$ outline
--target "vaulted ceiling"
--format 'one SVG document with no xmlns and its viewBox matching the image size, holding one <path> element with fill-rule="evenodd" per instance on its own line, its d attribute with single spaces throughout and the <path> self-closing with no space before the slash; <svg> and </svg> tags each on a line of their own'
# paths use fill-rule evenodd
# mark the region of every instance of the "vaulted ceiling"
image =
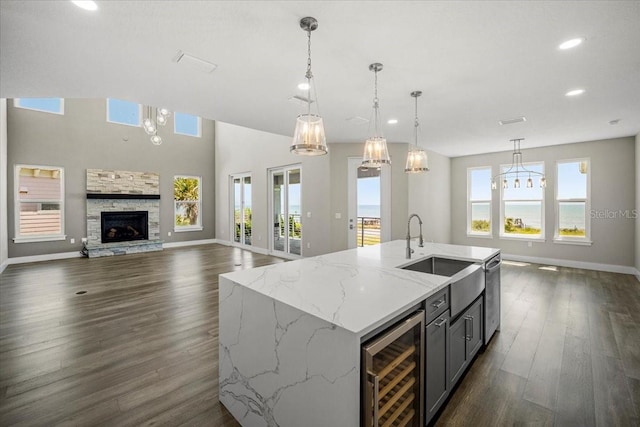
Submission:
<svg viewBox="0 0 640 427">
<path fill-rule="evenodd" d="M 307 37 L 299 25 L 300 18 L 311 15 L 319 21 L 319 29 L 312 33 L 312 57 L 319 104 L 329 142 L 361 142 L 373 132 L 365 119 L 371 119 L 374 75 L 367 68 L 373 61 L 385 64 L 378 78 L 383 133 L 391 143 L 413 141 L 414 89 L 424 92 L 419 101 L 420 145 L 448 156 L 510 150 L 510 138 L 524 137 L 523 148 L 633 135 L 640 131 L 640 2 L 634 1 L 428 1 L 97 1 L 98 11 L 84 11 L 68 1 L 4 1 L 0 2 L 0 97 L 122 98 L 284 135 L 293 134 L 295 117 L 305 109 L 290 97 L 303 94 L 297 88 L 306 73 Z M 179 50 L 218 65 L 210 74 L 175 61 Z M 557 49 L 560 42 L 576 37 L 585 37 L 583 45 L 564 51 Z M 526 116 L 526 122 L 500 126 L 498 120 Z M 585 88 L 585 94 L 568 98 L 564 93 L 575 88 Z M 394 126 L 386 123 L 391 117 L 399 121 Z"/>
</svg>

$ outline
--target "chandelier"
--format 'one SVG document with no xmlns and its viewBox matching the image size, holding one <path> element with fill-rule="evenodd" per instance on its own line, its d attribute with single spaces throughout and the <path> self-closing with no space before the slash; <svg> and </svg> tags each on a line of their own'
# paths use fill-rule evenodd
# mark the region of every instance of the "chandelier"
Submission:
<svg viewBox="0 0 640 427">
<path fill-rule="evenodd" d="M 145 106 L 144 109 L 143 128 L 150 137 L 151 142 L 155 145 L 159 145 L 163 142 L 161 137 L 157 134 L 158 126 L 165 126 L 170 115 L 169 109 L 163 108 L 154 108 L 150 106 Z"/>
<path fill-rule="evenodd" d="M 422 95 L 422 91 L 414 91 L 410 94 L 415 100 L 415 110 L 414 131 L 415 143 L 408 151 L 405 169 L 405 173 L 420 173 L 429 171 L 428 162 L 428 157 L 426 151 L 422 149 L 418 146 L 418 133 L 419 129 L 418 110 L 418 97 Z"/>
<path fill-rule="evenodd" d="M 387 147 L 386 139 L 379 134 L 379 101 L 377 91 L 377 73 L 383 69 L 383 64 L 379 63 L 374 63 L 369 66 L 369 70 L 374 72 L 374 89 L 373 110 L 375 130 L 374 136 L 366 140 L 365 145 L 362 165 L 366 167 L 374 167 L 378 168 L 385 164 L 390 164 L 391 162 Z"/>
<path fill-rule="evenodd" d="M 509 188 L 508 179 L 512 177 L 516 177 L 513 181 L 513 188 L 521 188 L 520 176 L 527 177 L 526 184 L 526 188 L 533 188 L 533 181 L 532 176 L 539 176 L 539 184 L 540 188 L 546 188 L 546 179 L 544 174 L 542 173 L 530 170 L 524 167 L 522 163 L 522 154 L 520 150 L 520 143 L 525 138 L 519 138 L 517 139 L 512 139 L 513 145 L 512 164 L 506 171 L 497 175 L 492 178 L 491 185 L 492 190 L 497 189 L 497 182 L 502 180 L 502 188 Z"/>
<path fill-rule="evenodd" d="M 308 40 L 308 49 L 307 70 L 305 76 L 307 80 L 307 84 L 303 86 L 307 92 L 307 113 L 298 116 L 296 122 L 296 126 L 292 143 L 290 147 L 290 151 L 296 154 L 309 156 L 324 155 L 328 152 L 323 124 L 323 120 L 319 114 L 319 109 L 317 101 L 317 95 L 315 92 L 315 84 L 312 85 L 313 75 L 311 69 L 311 32 L 317 29 L 318 23 L 316 19 L 312 17 L 305 17 L 300 20 L 300 27 L 307 32 Z M 311 90 L 313 86 L 318 114 L 311 114 L 311 108 L 312 101 L 311 96 Z"/>
</svg>

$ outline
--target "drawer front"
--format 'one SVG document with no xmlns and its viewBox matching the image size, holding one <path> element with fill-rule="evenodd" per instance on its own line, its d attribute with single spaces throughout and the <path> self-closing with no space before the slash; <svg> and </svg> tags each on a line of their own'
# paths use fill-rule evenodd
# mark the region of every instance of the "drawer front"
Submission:
<svg viewBox="0 0 640 427">
<path fill-rule="evenodd" d="M 443 289 L 426 300 L 425 308 L 426 320 L 427 324 L 436 318 L 449 309 L 449 288 L 448 286 L 444 289 Z"/>
</svg>

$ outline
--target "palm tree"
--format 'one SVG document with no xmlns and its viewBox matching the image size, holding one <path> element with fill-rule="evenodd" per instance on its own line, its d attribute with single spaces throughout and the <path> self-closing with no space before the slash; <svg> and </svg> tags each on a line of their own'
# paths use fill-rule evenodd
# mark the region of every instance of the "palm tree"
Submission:
<svg viewBox="0 0 640 427">
<path fill-rule="evenodd" d="M 177 177 L 174 181 L 174 200 L 186 202 L 182 204 L 185 209 L 185 215 L 189 220 L 189 225 L 196 225 L 198 221 L 198 205 L 197 201 L 199 200 L 199 178 Z M 177 217 L 175 221 L 179 221 Z"/>
</svg>

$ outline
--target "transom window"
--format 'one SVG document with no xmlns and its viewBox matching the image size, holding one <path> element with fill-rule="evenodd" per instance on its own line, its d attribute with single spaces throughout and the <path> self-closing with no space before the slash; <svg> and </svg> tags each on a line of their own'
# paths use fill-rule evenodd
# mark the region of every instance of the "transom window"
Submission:
<svg viewBox="0 0 640 427">
<path fill-rule="evenodd" d="M 588 242 L 590 237 L 590 177 L 589 173 L 590 163 L 588 158 L 572 160 L 557 161 L 556 198 L 555 215 L 556 215 L 554 239 L 560 242 Z"/>
<path fill-rule="evenodd" d="M 14 106 L 18 108 L 28 109 L 36 111 L 64 115 L 64 98 L 16 98 L 14 101 Z"/>
<path fill-rule="evenodd" d="M 141 105 L 133 102 L 111 98 L 107 98 L 107 122 L 138 127 L 141 126 L 141 115 L 142 109 Z"/>
<path fill-rule="evenodd" d="M 196 137 L 201 137 L 201 119 L 200 117 L 184 113 L 175 112 L 174 117 L 174 133 L 184 135 Z"/>
<path fill-rule="evenodd" d="M 64 233 L 64 168 L 47 166 L 15 165 L 15 234 L 14 243 L 20 243 L 59 240 L 67 239 Z"/>
<path fill-rule="evenodd" d="M 492 198 L 491 181 L 491 167 L 468 168 L 467 186 L 468 192 L 467 217 L 467 232 L 469 235 L 490 236 L 492 231 L 491 224 L 491 202 Z"/>
<path fill-rule="evenodd" d="M 534 239 L 544 239 L 544 192 L 545 188 L 541 188 L 538 184 L 530 188 L 524 186 L 517 188 L 510 186 L 507 188 L 501 188 L 501 220 L 502 226 L 500 232 L 500 237 L 508 237 Z M 542 162 L 524 164 L 527 169 L 544 174 L 544 162 Z M 519 177 L 522 181 L 526 181 L 529 177 L 526 173 Z M 511 167 L 502 165 L 501 172 L 505 172 Z"/>
<path fill-rule="evenodd" d="M 201 217 L 202 216 L 201 203 L 201 177 L 193 176 L 174 176 L 174 214 L 175 220 L 174 227 L 174 231 L 178 232 L 183 231 L 198 231 L 203 229 Z"/>
</svg>

